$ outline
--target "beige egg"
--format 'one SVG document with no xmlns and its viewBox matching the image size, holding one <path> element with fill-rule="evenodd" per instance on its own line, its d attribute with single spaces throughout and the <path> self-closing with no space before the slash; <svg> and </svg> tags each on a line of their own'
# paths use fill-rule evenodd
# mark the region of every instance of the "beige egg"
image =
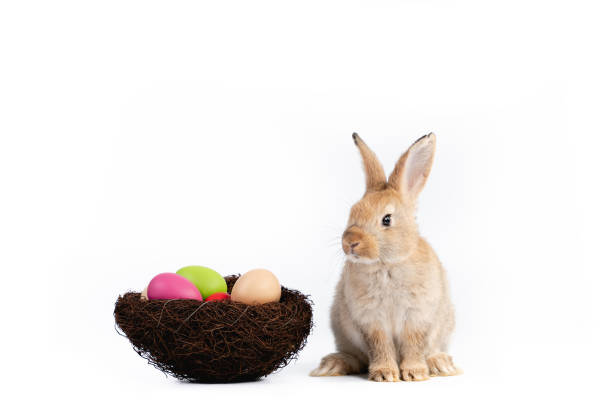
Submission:
<svg viewBox="0 0 612 408">
<path fill-rule="evenodd" d="M 264 269 L 253 269 L 241 276 L 234 284 L 231 294 L 231 300 L 251 305 L 262 304 L 279 301 L 281 296 L 281 287 L 278 280 L 274 274 L 268 270 Z"/>
<path fill-rule="evenodd" d="M 149 286 L 145 287 L 141 293 L 140 298 L 142 300 L 148 300 L 147 292 L 148 288 L 148 287 Z"/>
</svg>

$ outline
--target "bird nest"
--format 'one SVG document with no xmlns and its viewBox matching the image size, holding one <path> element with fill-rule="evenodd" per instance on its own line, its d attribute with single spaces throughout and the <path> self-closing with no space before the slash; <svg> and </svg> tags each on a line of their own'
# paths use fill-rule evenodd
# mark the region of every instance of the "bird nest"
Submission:
<svg viewBox="0 0 612 408">
<path fill-rule="evenodd" d="M 227 300 L 219 302 L 202 302 L 195 300 L 141 300 L 140 293 L 128 292 L 117 299 L 114 312 L 116 324 L 132 344 L 135 351 L 158 369 L 179 379 L 194 382 L 235 382 L 256 380 L 286 366 L 304 346 L 312 328 L 312 303 L 309 298 L 298 291 L 282 287 L 281 300 L 277 302 L 253 306 Z M 230 292 L 238 276 L 233 275 L 225 278 Z"/>
</svg>

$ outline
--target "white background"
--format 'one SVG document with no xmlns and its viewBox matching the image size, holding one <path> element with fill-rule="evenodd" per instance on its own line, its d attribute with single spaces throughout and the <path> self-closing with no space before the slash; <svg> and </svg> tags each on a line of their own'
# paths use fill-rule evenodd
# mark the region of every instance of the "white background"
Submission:
<svg viewBox="0 0 612 408">
<path fill-rule="evenodd" d="M 0 132 L 2 311 L 2 386 L 20 404 L 127 406 L 309 406 L 528 405 L 610 403 L 604 387 L 610 374 L 609 344 L 610 228 L 610 11 L 603 2 L 523 1 L 275 1 L 173 2 L 98 1 L 49 2 L 5 1 L 0 4 Z M 374 384 L 361 377 L 311 378 L 306 375 L 334 345 L 327 315 L 343 260 L 339 240 L 351 206 L 364 190 L 359 158 L 349 135 L 357 130 L 390 171 L 397 157 L 419 136 L 433 130 L 438 135 L 438 150 L 431 177 L 422 195 L 418 215 L 422 233 L 436 249 L 448 272 L 459 320 L 451 351 L 465 375 L 419 383 Z M 182 384 L 147 365 L 115 331 L 112 312 L 116 296 L 128 290 L 141 290 L 155 274 L 191 264 L 205 264 L 224 274 L 242 273 L 257 266 L 272 269 L 284 285 L 313 295 L 316 327 L 298 361 L 261 382 L 233 385 Z"/>
</svg>

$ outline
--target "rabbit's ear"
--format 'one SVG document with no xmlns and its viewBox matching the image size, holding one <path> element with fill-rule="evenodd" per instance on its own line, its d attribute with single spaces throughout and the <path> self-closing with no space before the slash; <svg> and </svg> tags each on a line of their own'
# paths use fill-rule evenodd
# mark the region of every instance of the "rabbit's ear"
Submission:
<svg viewBox="0 0 612 408">
<path fill-rule="evenodd" d="M 421 137 L 400 157 L 393 171 L 389 177 L 389 186 L 403 194 L 415 198 L 423 188 L 430 172 L 433 162 L 436 144 L 436 136 L 432 133 Z"/>
<path fill-rule="evenodd" d="M 386 176 L 383 168 L 381 164 L 374 153 L 356 133 L 353 133 L 352 137 L 361 154 L 363 162 L 363 166 L 366 177 L 366 191 L 378 190 L 384 188 L 386 184 Z"/>
</svg>

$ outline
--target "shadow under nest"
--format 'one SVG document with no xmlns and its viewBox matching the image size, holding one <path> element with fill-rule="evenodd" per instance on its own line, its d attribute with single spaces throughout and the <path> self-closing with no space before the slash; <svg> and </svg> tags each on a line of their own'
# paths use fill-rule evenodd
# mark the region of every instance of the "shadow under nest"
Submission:
<svg viewBox="0 0 612 408">
<path fill-rule="evenodd" d="M 116 324 L 130 341 L 135 351 L 158 369 L 179 379 L 194 382 L 235 382 L 256 380 L 286 366 L 306 344 L 306 339 L 312 329 L 312 303 L 309 297 L 297 291 L 282 287 L 281 300 L 277 302 L 253 306 L 227 300 L 220 302 L 200 302 L 196 300 L 140 300 L 140 293 L 128 292 L 117 299 L 114 312 Z M 229 293 L 239 275 L 225 277 Z"/>
</svg>

